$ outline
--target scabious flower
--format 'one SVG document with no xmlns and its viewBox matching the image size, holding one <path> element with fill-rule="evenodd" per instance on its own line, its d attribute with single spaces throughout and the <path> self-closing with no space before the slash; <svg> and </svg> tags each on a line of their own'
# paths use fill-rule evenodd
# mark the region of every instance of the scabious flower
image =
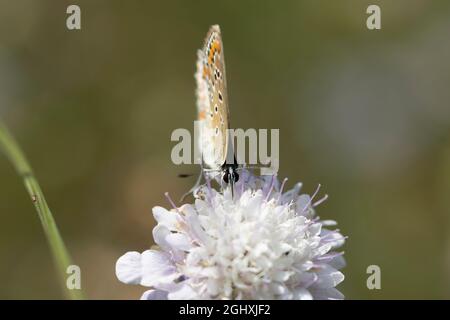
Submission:
<svg viewBox="0 0 450 320">
<path fill-rule="evenodd" d="M 194 191 L 195 203 L 176 207 L 171 200 L 173 208 L 169 210 L 155 206 L 152 211 L 157 223 L 153 231 L 154 240 L 158 247 L 144 252 L 128 252 L 118 259 L 116 266 L 116 274 L 119 280 L 128 284 L 138 284 L 152 288 L 143 294 L 141 299 L 344 299 L 343 295 L 335 288 L 345 277 L 339 270 L 346 265 L 341 252 L 334 251 L 344 243 L 344 238 L 338 230 L 326 229 L 335 225 L 334 221 L 324 221 L 315 216 L 314 207 L 327 198 L 313 202 L 318 190 L 313 195 L 299 194 L 301 184 L 295 185 L 293 189 L 283 193 L 286 178 L 281 184 L 275 176 L 258 177 L 243 169 L 240 180 L 235 184 L 233 196 L 229 188 L 216 190 L 208 183 Z"/>
</svg>

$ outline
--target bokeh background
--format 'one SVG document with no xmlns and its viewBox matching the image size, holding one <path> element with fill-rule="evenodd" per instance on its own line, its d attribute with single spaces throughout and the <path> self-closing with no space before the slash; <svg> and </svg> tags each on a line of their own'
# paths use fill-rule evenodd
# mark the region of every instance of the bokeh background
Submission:
<svg viewBox="0 0 450 320">
<path fill-rule="evenodd" d="M 280 128 L 280 177 L 289 177 L 289 184 L 302 180 L 305 192 L 312 192 L 319 182 L 331 198 L 317 210 L 322 218 L 338 220 L 341 232 L 349 237 L 344 249 L 348 265 L 344 271 L 346 279 L 340 287 L 348 299 L 450 298 L 450 2 L 437 0 L 369 1 L 362 0 L 268 1 L 70 1 L 0 0 L 0 116 L 17 138 L 33 167 L 75 262 L 82 269 L 82 286 L 90 299 L 138 299 L 145 288 L 122 285 L 115 277 L 115 262 L 126 250 L 142 251 L 152 245 L 152 206 L 169 206 L 163 194 L 166 190 L 176 199 L 191 187 L 195 179 L 179 179 L 176 174 L 199 171 L 196 166 L 175 166 L 170 159 L 170 134 L 176 128 L 191 128 L 195 115 L 194 73 L 196 54 L 211 24 L 221 24 L 225 48 L 232 126 L 242 128 Z M 5 157 L 0 156 L 0 299 L 63 298 L 49 251 L 39 220 L 20 180 Z M 66 29 L 66 9 L 69 4 L 79 4 L 82 12 L 82 30 L 73 32 Z M 382 273 L 382 290 L 369 291 L 366 286 L 366 267 L 373 264 L 380 265 Z M 366 26 L 368 4 L 379 4 L 382 11 L 382 31 L 369 31 Z"/>
</svg>

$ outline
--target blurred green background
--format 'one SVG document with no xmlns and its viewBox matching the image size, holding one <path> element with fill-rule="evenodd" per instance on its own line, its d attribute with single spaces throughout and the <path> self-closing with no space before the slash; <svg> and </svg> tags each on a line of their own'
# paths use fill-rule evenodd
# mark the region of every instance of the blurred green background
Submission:
<svg viewBox="0 0 450 320">
<path fill-rule="evenodd" d="M 351 0 L 279 1 L 70 1 L 0 0 L 0 115 L 19 141 L 36 173 L 68 247 L 82 271 L 82 286 L 90 299 L 138 299 L 145 288 L 121 284 L 115 277 L 115 261 L 128 250 L 143 251 L 151 245 L 154 222 L 150 209 L 156 205 L 169 206 L 163 194 L 166 190 L 176 199 L 191 187 L 195 179 L 177 179 L 177 173 L 198 172 L 196 166 L 174 166 L 170 159 L 170 134 L 176 128 L 191 128 L 195 115 L 194 75 L 196 54 L 210 25 L 220 23 L 225 47 L 232 128 L 280 128 L 280 177 L 289 177 L 289 185 L 301 180 L 310 194 L 319 182 L 331 198 L 317 210 L 322 218 L 338 220 L 341 232 L 349 237 L 344 249 L 348 265 L 344 271 L 346 279 L 340 287 L 348 299 L 450 298 L 450 39 L 450 2 L 434 0 L 374 1 Z M 0 272 L 3 276 L 0 287 L 0 299 L 63 298 L 40 222 L 20 180 L 5 157 L 0 156 Z M 69 4 L 79 4 L 82 12 L 82 30 L 69 32 L 66 27 L 66 9 Z M 382 11 L 382 30 L 370 32 L 366 27 L 366 9 L 369 4 L 379 4 Z M 366 268 L 373 264 L 380 265 L 382 273 L 382 290 L 368 291 Z"/>
</svg>

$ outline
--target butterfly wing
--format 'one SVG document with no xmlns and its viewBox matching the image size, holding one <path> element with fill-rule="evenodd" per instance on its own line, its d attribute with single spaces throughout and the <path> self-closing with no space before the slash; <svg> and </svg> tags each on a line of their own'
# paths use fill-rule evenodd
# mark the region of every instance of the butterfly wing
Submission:
<svg viewBox="0 0 450 320">
<path fill-rule="evenodd" d="M 197 70 L 195 75 L 197 82 L 197 99 L 198 119 L 200 123 L 200 131 L 198 145 L 202 155 L 203 163 L 209 168 L 218 170 L 225 162 L 227 155 L 229 138 L 227 132 L 229 125 L 229 114 L 227 92 L 223 46 L 219 26 L 216 25 L 211 27 L 206 37 L 203 49 L 198 51 Z"/>
</svg>

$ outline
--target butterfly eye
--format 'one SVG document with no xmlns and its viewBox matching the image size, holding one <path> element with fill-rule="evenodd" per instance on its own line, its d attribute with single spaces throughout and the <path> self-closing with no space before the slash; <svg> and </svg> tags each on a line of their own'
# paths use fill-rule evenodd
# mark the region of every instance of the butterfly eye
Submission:
<svg viewBox="0 0 450 320">
<path fill-rule="evenodd" d="M 229 181 L 229 176 L 227 172 L 225 172 L 222 176 L 222 179 L 227 185 Z"/>
</svg>

